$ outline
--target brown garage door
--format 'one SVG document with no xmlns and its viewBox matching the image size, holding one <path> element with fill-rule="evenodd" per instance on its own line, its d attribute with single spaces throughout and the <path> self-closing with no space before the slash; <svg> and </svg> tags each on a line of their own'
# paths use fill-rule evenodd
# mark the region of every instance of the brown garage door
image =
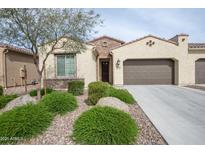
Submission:
<svg viewBox="0 0 205 154">
<path fill-rule="evenodd" d="M 123 76 L 124 74 L 124 83 L 125 85 L 138 84 L 173 84 L 174 82 L 174 63 L 172 60 L 166 59 L 142 60 L 138 60 L 134 59 L 136 60 L 128 60 L 124 61 L 123 65 L 124 69 Z"/>
<path fill-rule="evenodd" d="M 195 74 L 196 84 L 205 84 L 205 59 L 200 59 L 196 61 L 195 66 Z"/>
</svg>

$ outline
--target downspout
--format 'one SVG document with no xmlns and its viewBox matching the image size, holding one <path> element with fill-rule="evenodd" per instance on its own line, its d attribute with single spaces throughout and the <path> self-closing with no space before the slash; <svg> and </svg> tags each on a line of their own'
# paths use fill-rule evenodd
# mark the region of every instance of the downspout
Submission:
<svg viewBox="0 0 205 154">
<path fill-rule="evenodd" d="M 111 62 L 112 75 L 112 85 L 114 82 L 114 68 L 115 64 L 114 66 L 113 56 L 113 52 L 111 51 L 110 50 L 111 60 L 112 64 Z"/>
<path fill-rule="evenodd" d="M 99 58 L 98 60 L 99 56 L 98 54 L 96 57 L 96 81 L 99 81 Z"/>
<path fill-rule="evenodd" d="M 3 52 L 3 79 L 4 87 L 7 88 L 7 74 L 6 61 L 6 55 L 9 51 L 8 48 L 5 48 Z"/>
<path fill-rule="evenodd" d="M 92 49 L 93 52 L 96 57 L 96 81 L 100 80 L 99 79 L 99 55 L 96 48 L 94 46 Z"/>
</svg>

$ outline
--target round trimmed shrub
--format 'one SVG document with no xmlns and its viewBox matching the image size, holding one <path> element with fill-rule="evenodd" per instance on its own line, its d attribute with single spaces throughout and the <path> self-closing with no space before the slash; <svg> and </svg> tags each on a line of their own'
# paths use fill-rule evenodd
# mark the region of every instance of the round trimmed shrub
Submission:
<svg viewBox="0 0 205 154">
<path fill-rule="evenodd" d="M 31 96 L 37 96 L 37 90 L 33 90 L 29 93 L 30 95 Z M 54 90 L 50 88 L 46 88 L 47 95 L 48 94 L 49 94 L 53 92 Z M 45 95 L 45 91 L 43 87 L 40 91 L 42 97 L 43 96 Z"/>
<path fill-rule="evenodd" d="M 74 97 L 71 93 L 63 92 L 54 92 L 50 94 L 49 94 L 44 97 L 43 96 L 42 103 L 45 105 L 49 111 L 57 114 L 61 114 L 62 115 L 66 113 L 74 110 L 75 108 L 76 110 L 77 105 L 77 101 L 75 97 L 75 95 Z"/>
<path fill-rule="evenodd" d="M 68 82 L 68 92 L 69 92 L 76 96 L 82 95 L 84 91 L 84 81 L 80 80 L 75 80 L 77 81 L 72 81 Z"/>
<path fill-rule="evenodd" d="M 88 104 L 94 105 L 97 104 L 97 103 L 100 98 L 109 96 L 109 89 L 110 85 L 108 83 L 100 81 L 96 81 L 98 82 L 93 82 L 88 85 Z"/>
<path fill-rule="evenodd" d="M 95 94 L 89 95 L 88 98 L 88 105 L 96 105 L 99 99 L 100 101 L 100 98 L 108 96 L 103 94 L 104 93 L 97 93 Z"/>
<path fill-rule="evenodd" d="M 130 144 L 134 143 L 138 133 L 138 129 L 136 124 L 134 120 L 132 119 L 130 115 L 120 110 L 109 107 L 95 107 L 85 112 L 75 121 L 74 125 L 73 138 L 77 143 L 81 144 L 102 145 L 106 145 L 106 144 L 110 145 L 117 144 L 115 145 L 124 144 Z"/>
<path fill-rule="evenodd" d="M 128 104 L 134 104 L 136 102 L 132 95 L 125 89 L 117 89 L 113 87 L 110 87 L 109 92 L 109 96 L 114 97 L 115 97 Z"/>
<path fill-rule="evenodd" d="M 88 93 L 89 95 L 97 93 L 101 93 L 106 94 L 108 93 L 108 90 L 110 86 L 108 83 L 100 81 L 96 81 L 98 82 L 93 82 L 88 85 Z"/>
<path fill-rule="evenodd" d="M 0 139 L 0 144 L 10 144 L 15 143 L 19 140 L 24 139 L 28 139 L 36 136 L 46 130 L 50 125 L 53 119 L 53 114 L 49 112 L 48 112 L 46 108 L 40 104 L 35 105 L 31 104 L 30 104 L 19 107 L 17 107 L 12 110 L 5 112 L 4 113 L 0 115 L 0 135 L 1 141 Z"/>
</svg>

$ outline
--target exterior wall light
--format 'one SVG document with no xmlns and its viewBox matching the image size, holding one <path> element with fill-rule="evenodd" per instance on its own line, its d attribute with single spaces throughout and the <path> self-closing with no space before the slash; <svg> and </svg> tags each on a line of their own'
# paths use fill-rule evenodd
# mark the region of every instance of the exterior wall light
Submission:
<svg viewBox="0 0 205 154">
<path fill-rule="evenodd" d="M 120 66 L 120 60 L 118 59 L 116 63 L 116 67 L 119 68 Z"/>
</svg>

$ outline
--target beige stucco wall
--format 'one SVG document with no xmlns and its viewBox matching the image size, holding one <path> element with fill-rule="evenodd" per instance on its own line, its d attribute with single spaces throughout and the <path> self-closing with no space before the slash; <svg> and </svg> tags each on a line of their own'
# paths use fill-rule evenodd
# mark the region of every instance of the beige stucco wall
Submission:
<svg viewBox="0 0 205 154">
<path fill-rule="evenodd" d="M 96 59 L 94 55 L 92 50 L 93 48 L 94 47 L 90 45 L 86 45 L 86 49 L 87 48 L 84 52 L 82 52 L 76 55 L 76 69 L 77 71 L 76 78 L 83 78 L 85 81 L 85 87 L 87 87 L 90 82 L 96 81 Z M 56 58 L 55 54 L 64 53 L 69 53 L 69 51 L 65 51 L 61 49 L 54 51 L 54 54 L 50 54 L 46 62 L 46 78 L 49 79 L 54 79 L 58 78 L 56 75 Z M 46 53 L 41 53 L 39 57 L 39 63 L 40 69 L 42 66 L 42 62 L 44 58 L 45 54 Z"/>
<path fill-rule="evenodd" d="M 3 86 L 4 85 L 3 82 L 3 54 L 4 48 L 1 48 L 0 46 L 0 85 Z"/>
<path fill-rule="evenodd" d="M 31 84 L 33 80 L 36 80 L 36 82 L 38 78 L 38 74 L 36 68 L 36 67 L 34 64 L 32 55 L 23 54 L 21 53 L 9 50 L 8 54 L 7 52 L 6 55 L 6 69 L 7 83 L 7 87 L 17 86 L 21 86 L 23 82 L 22 83 L 22 79 L 20 76 L 20 69 L 24 67 L 24 65 L 26 66 L 27 74 L 27 84 Z"/>
<path fill-rule="evenodd" d="M 175 84 L 183 85 L 190 84 L 194 84 L 195 82 L 195 61 L 200 58 L 205 58 L 205 50 L 201 53 L 194 52 L 190 53 L 192 51 L 188 51 L 188 37 L 186 36 L 179 36 L 179 43 L 178 45 L 161 40 L 151 36 L 143 39 L 112 50 L 113 58 L 113 77 L 114 81 L 112 82 L 116 85 L 120 85 L 123 84 L 123 61 L 130 59 L 173 59 L 175 62 Z M 151 40 L 155 42 L 156 43 L 152 46 L 146 45 L 146 43 L 150 41 Z M 120 62 L 120 66 L 118 69 L 115 64 L 119 58 Z M 182 41 L 183 38 L 185 38 L 185 41 Z"/>
<path fill-rule="evenodd" d="M 85 80 L 85 87 L 87 87 L 90 82 L 92 82 L 96 81 L 96 58 L 92 51 L 93 46 L 88 46 L 87 44 L 87 50 L 84 52 L 80 54 L 77 54 L 77 77 L 80 78 L 84 78 Z"/>
</svg>

